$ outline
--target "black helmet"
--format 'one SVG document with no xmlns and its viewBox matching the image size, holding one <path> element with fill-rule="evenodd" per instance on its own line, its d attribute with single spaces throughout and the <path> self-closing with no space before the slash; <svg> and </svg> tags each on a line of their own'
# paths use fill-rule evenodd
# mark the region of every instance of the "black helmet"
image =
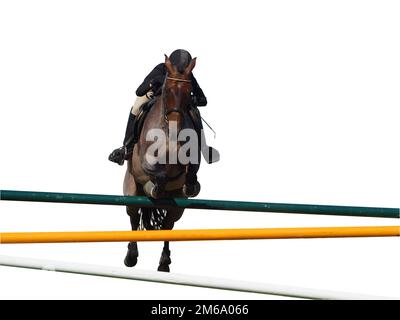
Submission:
<svg viewBox="0 0 400 320">
<path fill-rule="evenodd" d="M 177 68 L 178 72 L 183 73 L 186 68 L 189 64 L 192 59 L 191 54 L 187 51 L 183 49 L 178 49 L 174 51 L 173 51 L 170 56 L 169 58 L 172 64 Z"/>
</svg>

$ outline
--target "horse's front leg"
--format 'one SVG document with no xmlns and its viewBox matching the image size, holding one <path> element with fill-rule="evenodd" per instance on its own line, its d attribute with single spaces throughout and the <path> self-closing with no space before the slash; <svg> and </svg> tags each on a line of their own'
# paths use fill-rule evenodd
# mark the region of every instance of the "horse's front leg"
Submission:
<svg viewBox="0 0 400 320">
<path fill-rule="evenodd" d="M 200 192 L 201 188 L 201 186 L 197 179 L 197 173 L 199 169 L 200 165 L 198 164 L 189 164 L 188 170 L 187 172 L 185 185 L 184 185 L 182 190 L 185 197 L 193 197 L 197 196 Z"/>
</svg>

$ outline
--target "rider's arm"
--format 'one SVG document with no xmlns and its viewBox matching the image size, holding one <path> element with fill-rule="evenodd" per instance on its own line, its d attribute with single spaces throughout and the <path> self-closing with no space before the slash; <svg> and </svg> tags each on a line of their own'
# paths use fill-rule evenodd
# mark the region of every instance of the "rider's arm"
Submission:
<svg viewBox="0 0 400 320">
<path fill-rule="evenodd" d="M 164 63 L 160 63 L 162 64 L 157 65 L 146 77 L 140 86 L 137 88 L 136 93 L 137 96 L 143 96 L 151 89 L 156 92 L 162 85 L 164 80 L 165 74 L 165 68 Z"/>
<path fill-rule="evenodd" d="M 206 106 L 207 104 L 207 99 L 203 92 L 194 76 L 192 74 L 192 90 L 193 94 L 196 98 L 196 102 L 197 106 Z"/>
</svg>

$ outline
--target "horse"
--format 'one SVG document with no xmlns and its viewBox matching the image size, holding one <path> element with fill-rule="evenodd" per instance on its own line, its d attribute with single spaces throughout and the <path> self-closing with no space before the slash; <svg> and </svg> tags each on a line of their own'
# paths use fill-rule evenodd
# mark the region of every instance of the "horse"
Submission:
<svg viewBox="0 0 400 320">
<path fill-rule="evenodd" d="M 165 54 L 165 64 L 167 72 L 162 88 L 161 94 L 156 99 L 144 120 L 143 125 L 138 141 L 134 147 L 132 155 L 129 159 L 123 185 L 124 194 L 129 196 L 144 195 L 155 199 L 180 197 L 185 198 L 196 196 L 200 191 L 200 185 L 197 179 L 197 173 L 200 167 L 200 149 L 199 134 L 192 119 L 196 111 L 191 105 L 191 73 L 196 64 L 196 58 L 192 59 L 186 68 L 181 74 Z M 130 218 L 132 230 L 144 229 L 149 230 L 159 229 L 164 230 L 172 230 L 175 224 L 182 216 L 185 209 L 179 208 L 141 208 L 127 205 L 126 210 Z M 158 267 L 158 271 L 169 272 L 171 262 L 169 246 L 169 242 L 165 241 Z M 138 254 L 137 242 L 130 242 L 124 262 L 127 267 L 132 267 L 137 264 Z M 179 138 L 183 132 L 185 139 Z"/>
</svg>

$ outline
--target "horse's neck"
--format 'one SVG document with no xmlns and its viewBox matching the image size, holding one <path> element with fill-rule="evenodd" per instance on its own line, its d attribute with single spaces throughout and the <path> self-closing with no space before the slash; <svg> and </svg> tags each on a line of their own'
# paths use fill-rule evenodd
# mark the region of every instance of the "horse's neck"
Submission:
<svg viewBox="0 0 400 320">
<path fill-rule="evenodd" d="M 168 133 L 170 128 L 169 126 L 173 125 L 173 121 L 168 121 L 166 116 L 166 112 L 164 102 L 164 91 L 160 96 L 155 99 L 157 99 L 153 106 L 149 111 L 148 115 L 146 117 L 144 125 L 142 134 L 146 135 L 149 130 L 154 129 L 161 129 L 166 134 L 168 139 Z M 179 128 L 176 129 L 179 131 L 185 128 L 192 127 L 189 113 L 185 113 L 182 120 Z"/>
<path fill-rule="evenodd" d="M 153 128 L 162 129 L 164 130 L 166 126 L 166 122 L 164 109 L 163 102 L 163 97 L 161 94 L 157 99 L 154 105 L 150 110 L 148 115 L 145 120 L 148 120 L 150 124 L 148 127 L 149 129 Z"/>
</svg>

